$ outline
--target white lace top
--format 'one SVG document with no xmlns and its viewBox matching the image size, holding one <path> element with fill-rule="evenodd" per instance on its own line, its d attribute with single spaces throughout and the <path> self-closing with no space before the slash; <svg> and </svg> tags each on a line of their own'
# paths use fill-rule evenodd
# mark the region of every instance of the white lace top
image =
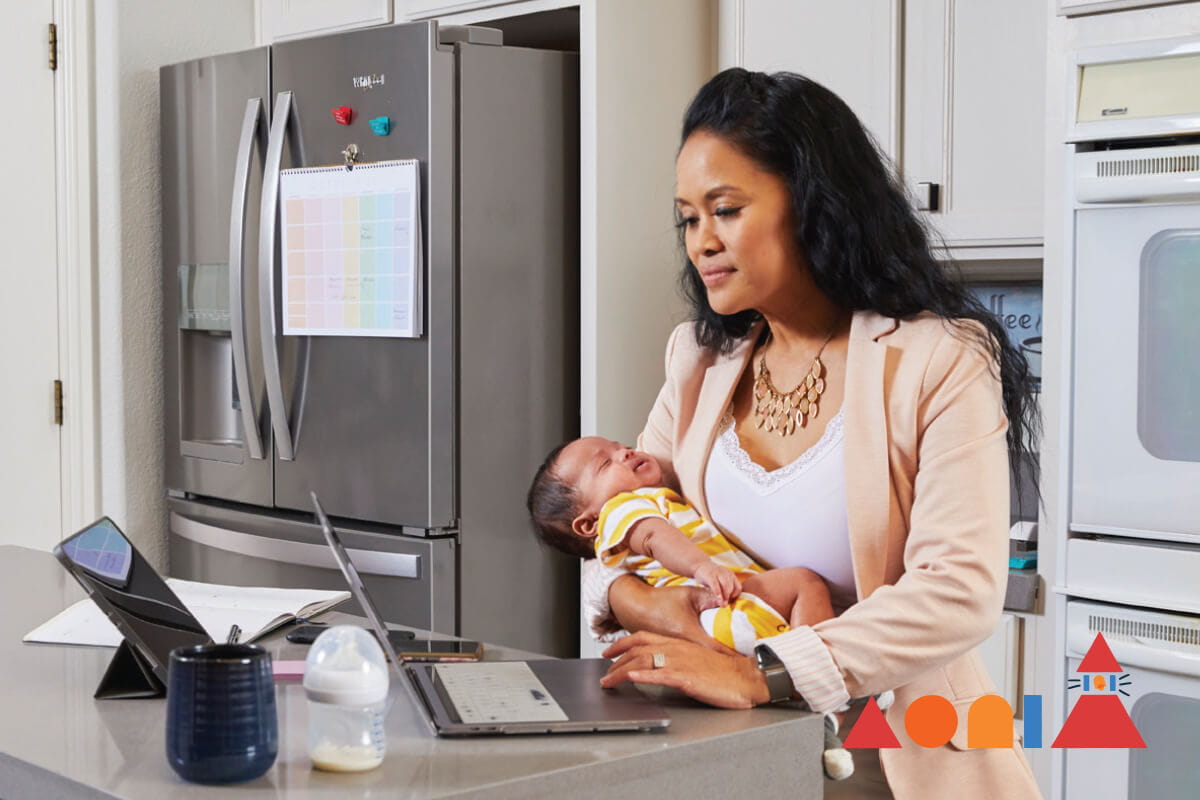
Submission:
<svg viewBox="0 0 1200 800">
<path fill-rule="evenodd" d="M 820 440 L 791 463 L 770 472 L 751 460 L 741 447 L 731 416 L 726 416 L 705 470 L 705 491 L 711 520 L 732 534 L 766 566 L 803 566 L 821 575 L 829 585 L 833 606 L 840 612 L 856 601 L 846 508 L 843 417 L 840 411 L 829 422 Z"/>
</svg>

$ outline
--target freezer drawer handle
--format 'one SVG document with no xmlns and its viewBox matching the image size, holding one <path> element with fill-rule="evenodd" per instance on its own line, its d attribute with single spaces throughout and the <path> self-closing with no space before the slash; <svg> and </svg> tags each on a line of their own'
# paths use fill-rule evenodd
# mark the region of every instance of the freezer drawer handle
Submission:
<svg viewBox="0 0 1200 800">
<path fill-rule="evenodd" d="M 244 308 L 244 256 L 246 225 L 246 210 L 250 180 L 252 152 L 262 111 L 262 98 L 253 98 L 247 101 L 236 161 L 230 223 L 230 250 L 229 254 L 231 327 L 234 373 L 241 408 L 243 428 L 251 458 L 260 460 L 265 457 L 254 404 L 254 394 L 249 381 Z"/>
<path fill-rule="evenodd" d="M 264 537 L 231 530 L 187 518 L 176 512 L 170 512 L 170 525 L 171 533 L 203 546 L 223 550 L 240 555 L 280 562 L 335 570 L 339 568 L 328 546 Z M 420 578 L 421 556 L 413 554 L 393 553 L 372 550 L 348 549 L 349 555 L 359 573 L 391 577 Z"/>
<path fill-rule="evenodd" d="M 277 232 L 280 167 L 285 139 L 290 118 L 293 95 L 289 90 L 277 94 L 270 130 L 263 183 L 260 216 L 260 243 L 259 254 L 261 325 L 264 368 L 271 420 L 279 459 L 290 461 L 295 459 L 293 443 L 286 412 L 280 370 L 275 297 L 275 245 Z"/>
</svg>

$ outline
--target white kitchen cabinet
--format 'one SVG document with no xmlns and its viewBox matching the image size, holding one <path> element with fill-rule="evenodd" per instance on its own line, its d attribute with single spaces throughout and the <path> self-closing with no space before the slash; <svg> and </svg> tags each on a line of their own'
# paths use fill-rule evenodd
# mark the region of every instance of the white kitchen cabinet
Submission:
<svg viewBox="0 0 1200 800">
<path fill-rule="evenodd" d="M 290 39 L 301 38 L 357 28 L 393 22 L 393 0 L 339 0 L 335 3 L 327 0 L 258 0 L 259 44 L 267 44 Z"/>
<path fill-rule="evenodd" d="M 723 3 L 720 35 L 723 44 L 722 67 L 738 65 L 748 69 L 771 72 L 783 70 L 801 73 L 834 90 L 852 107 L 886 153 L 895 161 L 899 154 L 902 5 L 901 0 L 883 0 L 879 2 L 830 3 L 825 0 L 727 0 Z"/>
<path fill-rule="evenodd" d="M 902 155 L 903 172 L 911 188 L 926 182 L 940 186 L 938 210 L 929 216 L 949 243 L 956 246 L 1040 243 L 1042 227 L 1045 82 L 1045 9 L 1043 0 L 1010 0 L 1001 4 L 950 0 L 907 0 L 905 5 L 904 112 Z"/>
<path fill-rule="evenodd" d="M 393 0 L 397 21 L 410 21 L 437 17 L 512 4 L 515 0 Z"/>
<path fill-rule="evenodd" d="M 919 207 L 934 206 L 928 218 L 959 258 L 1026 258 L 1037 255 L 1042 233 L 1042 176 L 1045 91 L 1045 0 L 1013 0 L 1001 4 L 950 0 L 890 0 L 869 4 L 832 4 L 818 0 L 723 0 L 721 12 L 722 67 L 737 64 L 756 70 L 789 70 L 810 76 L 837 92 L 858 114 L 886 153 L 896 162 Z"/>
</svg>

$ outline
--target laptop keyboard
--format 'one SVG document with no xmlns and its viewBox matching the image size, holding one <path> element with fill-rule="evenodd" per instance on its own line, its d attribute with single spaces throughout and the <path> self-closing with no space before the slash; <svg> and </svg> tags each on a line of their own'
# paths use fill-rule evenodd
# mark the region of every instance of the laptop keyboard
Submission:
<svg viewBox="0 0 1200 800">
<path fill-rule="evenodd" d="M 434 669 L 438 680 L 463 723 L 505 723 L 567 721 L 569 717 L 525 662 L 477 662 L 457 664 L 437 664 Z"/>
</svg>

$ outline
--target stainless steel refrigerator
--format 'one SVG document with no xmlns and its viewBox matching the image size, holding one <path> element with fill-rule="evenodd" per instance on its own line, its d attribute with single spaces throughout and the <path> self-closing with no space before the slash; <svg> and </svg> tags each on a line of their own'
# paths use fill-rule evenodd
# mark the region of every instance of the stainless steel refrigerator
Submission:
<svg viewBox="0 0 1200 800">
<path fill-rule="evenodd" d="M 339 588 L 344 584 L 313 520 L 309 491 L 316 490 L 388 620 L 554 654 L 570 654 L 577 648 L 578 584 L 573 560 L 540 548 L 528 528 L 523 499 L 533 471 L 551 447 L 578 432 L 578 55 L 502 45 L 499 31 L 415 23 L 291 42 L 163 67 L 161 85 L 165 481 L 168 493 L 170 573 L 178 577 L 230 584 Z M 361 163 L 406 158 L 419 162 L 423 332 L 416 338 L 282 335 L 278 180 L 282 169 L 343 163 L 352 144 Z"/>
</svg>

